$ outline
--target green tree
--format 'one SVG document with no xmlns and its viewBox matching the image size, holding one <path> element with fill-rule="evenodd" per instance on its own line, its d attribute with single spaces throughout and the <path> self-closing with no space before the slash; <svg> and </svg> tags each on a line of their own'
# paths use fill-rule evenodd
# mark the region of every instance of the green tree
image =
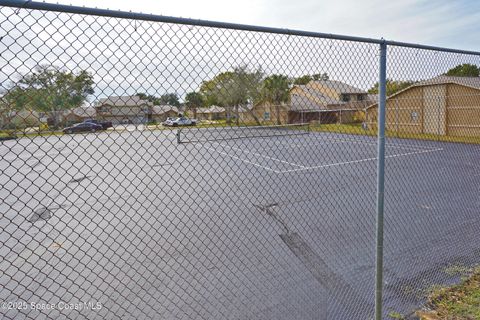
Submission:
<svg viewBox="0 0 480 320">
<path fill-rule="evenodd" d="M 280 106 L 290 101 L 290 82 L 287 76 L 281 75 L 272 75 L 264 79 L 263 83 L 262 94 L 264 101 L 269 102 L 275 106 L 276 112 L 277 124 L 281 124 L 280 111 Z"/>
<path fill-rule="evenodd" d="M 227 71 L 228 72 L 223 72 L 217 75 L 213 78 L 211 80 L 203 81 L 200 87 L 199 91 L 202 95 L 204 97 L 204 101 L 206 106 L 216 105 L 220 105 L 223 107 L 225 107 L 220 100 L 219 97 L 220 92 L 225 85 L 232 81 L 233 77 L 233 72 Z"/>
<path fill-rule="evenodd" d="M 212 79 L 202 83 L 200 90 L 205 99 L 205 105 L 220 105 L 226 109 L 227 117 L 227 123 L 231 123 L 232 111 L 236 113 L 236 124 L 239 125 L 239 107 L 246 107 L 248 103 L 254 103 L 259 99 L 263 74 L 261 69 L 250 71 L 247 66 L 240 66 L 231 71 L 224 72 L 219 74 Z M 252 116 L 257 123 L 261 123 L 252 110 L 246 108 L 248 113 L 249 111 Z"/>
<path fill-rule="evenodd" d="M 141 92 L 137 92 L 136 95 L 137 96 L 143 100 L 145 100 L 151 102 L 155 105 L 169 105 L 179 107 L 180 105 L 179 96 L 175 93 L 168 93 L 164 94 L 159 97 L 158 97 L 154 95 L 149 95 L 145 93 Z"/>
<path fill-rule="evenodd" d="M 316 74 L 310 75 L 309 74 L 298 77 L 293 80 L 293 84 L 298 85 L 305 85 L 309 83 L 311 81 L 322 81 L 329 80 L 329 77 L 327 73 L 320 73 Z"/>
<path fill-rule="evenodd" d="M 57 123 L 57 112 L 59 111 L 81 106 L 89 95 L 94 93 L 93 86 L 94 82 L 91 74 L 84 70 L 82 70 L 76 73 L 64 70 L 51 66 L 37 66 L 32 73 L 22 76 L 18 82 L 14 83 L 4 96 L 3 99 L 9 107 L 18 110 L 34 110 L 44 112 L 51 112 L 56 126 Z"/>
<path fill-rule="evenodd" d="M 150 100 L 152 96 L 147 95 L 146 93 L 138 92 L 137 91 L 136 96 L 137 96 L 141 99 L 143 100 L 150 101 Z"/>
<path fill-rule="evenodd" d="M 318 81 L 324 81 L 329 80 L 329 77 L 327 73 L 320 73 L 318 74 L 313 74 L 312 76 L 313 80 Z"/>
<path fill-rule="evenodd" d="M 204 104 L 204 98 L 202 94 L 198 92 L 190 92 L 186 94 L 185 99 L 185 104 L 187 108 L 187 109 L 192 110 L 193 114 L 193 117 L 196 118 L 197 116 L 197 109 L 203 106 Z"/>
<path fill-rule="evenodd" d="M 449 70 L 444 75 L 451 76 L 474 77 L 479 77 L 480 73 L 480 71 L 479 67 L 473 64 L 461 64 Z"/>
<path fill-rule="evenodd" d="M 386 82 L 386 95 L 389 96 L 395 94 L 395 93 L 404 89 L 414 84 L 414 82 L 412 81 L 404 81 L 387 79 Z M 368 93 L 373 94 L 378 94 L 379 83 L 377 81 L 368 91 Z"/>
<path fill-rule="evenodd" d="M 167 93 L 162 95 L 161 95 L 159 99 L 159 103 L 157 104 L 167 104 L 173 106 L 179 107 L 180 105 L 179 96 L 175 93 Z"/>
<path fill-rule="evenodd" d="M 294 84 L 297 85 L 305 85 L 309 83 L 309 82 L 313 80 L 313 79 L 311 75 L 304 75 L 300 77 L 294 79 Z"/>
</svg>

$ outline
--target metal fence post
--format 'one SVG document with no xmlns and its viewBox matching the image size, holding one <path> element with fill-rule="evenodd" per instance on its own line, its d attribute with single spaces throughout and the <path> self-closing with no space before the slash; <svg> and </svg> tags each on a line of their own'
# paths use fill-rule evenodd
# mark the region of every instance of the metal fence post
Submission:
<svg viewBox="0 0 480 320">
<path fill-rule="evenodd" d="M 178 128 L 176 134 L 177 143 L 180 144 L 181 144 L 181 138 L 180 133 L 181 135 L 181 130 L 182 129 Z"/>
<path fill-rule="evenodd" d="M 386 54 L 387 46 L 385 42 L 380 43 L 380 53 L 379 92 L 378 125 L 378 152 L 377 175 L 377 212 L 376 235 L 376 281 L 375 304 L 375 320 L 382 320 L 382 303 L 383 281 L 383 235 L 384 213 L 384 181 L 385 159 L 385 118 L 386 96 Z"/>
</svg>

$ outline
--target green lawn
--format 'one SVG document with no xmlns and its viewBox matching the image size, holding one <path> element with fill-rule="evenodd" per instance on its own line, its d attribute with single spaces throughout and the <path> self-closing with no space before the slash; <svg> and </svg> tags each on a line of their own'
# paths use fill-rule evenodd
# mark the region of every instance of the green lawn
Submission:
<svg viewBox="0 0 480 320">
<path fill-rule="evenodd" d="M 462 319 L 467 320 L 472 319 L 480 319 L 480 268 L 478 268 L 472 272 L 471 276 L 458 285 L 446 288 L 437 289 L 433 291 L 429 297 L 427 306 L 431 311 L 418 311 L 417 314 L 421 320 L 436 320 L 445 319 L 458 320 Z"/>
<path fill-rule="evenodd" d="M 390 131 L 386 131 L 386 137 L 392 137 L 404 139 L 411 139 L 426 140 L 448 142 L 466 143 L 473 144 L 480 144 L 480 136 L 476 137 L 462 137 L 444 136 L 428 134 L 400 133 Z M 378 131 L 374 130 L 364 130 L 361 126 L 361 124 L 318 124 L 310 126 L 311 131 L 318 132 L 331 132 L 340 133 L 361 135 L 376 136 Z"/>
<path fill-rule="evenodd" d="M 325 132 L 340 133 L 358 135 L 376 136 L 377 134 L 376 130 L 364 130 L 360 124 L 310 124 L 310 131 L 315 132 Z M 429 134 L 412 134 L 387 131 L 385 136 L 406 139 L 411 139 L 426 140 L 448 142 L 452 142 L 474 144 L 480 144 L 480 137 L 463 137 L 441 136 Z M 17 132 L 15 133 L 17 137 L 34 137 L 39 136 L 62 135 L 63 133 L 59 131 L 43 131 L 41 132 L 33 132 L 27 133 Z M 228 125 L 225 120 L 220 120 L 210 123 L 200 123 L 195 127 L 199 128 L 235 126 L 235 121 Z M 160 124 L 156 125 L 149 125 L 147 129 L 154 130 L 163 130 L 168 128 Z M 14 135 L 13 130 L 4 130 L 0 132 L 0 138 Z M 256 126 L 259 124 L 253 123 L 241 123 L 241 126 Z M 274 123 L 264 123 L 261 125 L 274 125 Z"/>
</svg>

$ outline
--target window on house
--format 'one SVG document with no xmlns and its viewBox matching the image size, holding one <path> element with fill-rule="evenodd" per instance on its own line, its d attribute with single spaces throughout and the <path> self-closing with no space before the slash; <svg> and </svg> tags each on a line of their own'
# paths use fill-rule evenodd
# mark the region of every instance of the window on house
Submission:
<svg viewBox="0 0 480 320">
<path fill-rule="evenodd" d="M 366 100 L 365 97 L 365 95 L 364 94 L 361 94 L 357 95 L 357 100 L 360 101 Z"/>
<path fill-rule="evenodd" d="M 264 112 L 264 120 L 269 121 L 270 119 L 270 112 Z"/>
<path fill-rule="evenodd" d="M 346 94 L 342 94 L 341 96 L 341 100 L 345 102 L 351 101 L 350 100 L 350 95 Z"/>
</svg>

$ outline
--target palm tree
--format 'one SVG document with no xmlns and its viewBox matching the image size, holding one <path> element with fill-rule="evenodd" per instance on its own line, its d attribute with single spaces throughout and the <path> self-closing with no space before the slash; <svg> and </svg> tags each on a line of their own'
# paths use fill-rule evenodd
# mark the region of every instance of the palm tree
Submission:
<svg viewBox="0 0 480 320">
<path fill-rule="evenodd" d="M 203 106 L 204 104 L 204 99 L 202 94 L 197 92 L 191 92 L 186 94 L 185 99 L 185 105 L 186 105 L 188 109 L 193 111 L 193 118 L 197 118 L 197 109 Z"/>
<path fill-rule="evenodd" d="M 288 77 L 284 75 L 271 75 L 263 80 L 263 85 L 262 94 L 264 102 L 269 102 L 276 107 L 276 116 L 277 124 L 281 124 L 280 111 L 280 106 L 285 103 L 288 103 L 290 98 L 290 81 Z"/>
</svg>

